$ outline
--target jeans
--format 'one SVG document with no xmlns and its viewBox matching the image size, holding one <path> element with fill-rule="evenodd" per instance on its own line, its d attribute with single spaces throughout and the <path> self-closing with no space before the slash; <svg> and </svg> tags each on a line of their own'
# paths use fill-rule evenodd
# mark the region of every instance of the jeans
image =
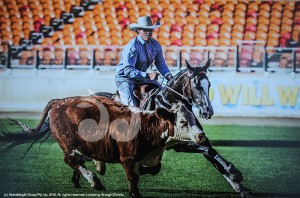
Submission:
<svg viewBox="0 0 300 198">
<path fill-rule="evenodd" d="M 116 84 L 118 91 L 120 95 L 121 102 L 122 104 L 131 106 L 138 107 L 139 103 L 138 101 L 133 94 L 133 90 L 138 86 L 144 85 L 147 84 L 154 84 L 158 86 L 158 87 L 162 87 L 161 86 L 156 80 L 145 79 L 141 80 L 129 79 L 125 79 L 127 80 L 116 80 Z"/>
</svg>

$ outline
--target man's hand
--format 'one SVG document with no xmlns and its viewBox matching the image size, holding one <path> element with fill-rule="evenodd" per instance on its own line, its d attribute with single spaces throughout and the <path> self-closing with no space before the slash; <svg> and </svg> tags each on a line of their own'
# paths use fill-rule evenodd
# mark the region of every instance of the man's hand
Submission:
<svg viewBox="0 0 300 198">
<path fill-rule="evenodd" d="M 147 77 L 152 80 L 157 80 L 159 75 L 159 73 L 155 72 L 150 72 L 152 73 L 147 73 Z"/>
<path fill-rule="evenodd" d="M 166 76 L 165 77 L 168 81 L 173 78 L 172 74 L 170 73 Z"/>
</svg>

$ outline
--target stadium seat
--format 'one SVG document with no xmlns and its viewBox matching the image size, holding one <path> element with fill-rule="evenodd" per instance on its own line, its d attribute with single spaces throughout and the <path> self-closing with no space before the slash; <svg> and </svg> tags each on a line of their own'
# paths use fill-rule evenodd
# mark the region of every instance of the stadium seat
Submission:
<svg viewBox="0 0 300 198">
<path fill-rule="evenodd" d="M 117 54 L 115 49 L 106 49 L 104 53 L 103 64 L 103 65 L 108 66 L 110 65 L 115 66 L 118 64 L 117 59 Z"/>
<path fill-rule="evenodd" d="M 207 46 L 207 40 L 204 38 L 199 38 L 195 37 L 194 40 L 194 44 L 197 46 L 203 46 L 203 47 Z"/>
<path fill-rule="evenodd" d="M 61 49 L 55 49 L 54 54 L 54 65 L 63 65 L 65 56 L 64 57 L 65 51 Z"/>
<path fill-rule="evenodd" d="M 270 23 L 273 23 L 279 25 L 281 24 L 281 19 L 274 16 L 272 16 L 270 20 Z"/>
<path fill-rule="evenodd" d="M 182 41 L 182 46 L 188 46 L 189 47 L 194 46 L 194 42 L 193 38 L 183 38 Z"/>
<path fill-rule="evenodd" d="M 256 34 L 254 32 L 250 31 L 246 31 L 244 34 L 244 40 L 247 40 L 254 41 L 256 37 Z"/>
<path fill-rule="evenodd" d="M 235 8 L 235 6 L 233 2 L 228 2 L 224 5 L 223 9 L 224 7 L 224 11 L 227 10 L 232 11 L 233 12 Z"/>
<path fill-rule="evenodd" d="M 270 4 L 263 4 L 260 6 L 260 10 L 267 10 L 265 11 L 270 12 L 271 8 Z"/>
<path fill-rule="evenodd" d="M 226 64 L 227 58 L 227 54 L 223 52 L 217 52 L 213 60 L 213 64 L 212 65 L 216 67 L 224 67 Z"/>
<path fill-rule="evenodd" d="M 219 42 L 219 46 L 223 47 L 224 46 L 229 47 L 231 44 L 231 40 L 227 38 L 223 38 L 221 37 Z"/>
<path fill-rule="evenodd" d="M 276 10 L 280 12 L 281 12 L 283 8 L 281 4 L 279 3 L 274 3 L 272 6 L 272 10 Z"/>
<path fill-rule="evenodd" d="M 269 27 L 269 30 L 272 31 L 279 33 L 280 31 L 280 26 L 276 24 L 272 23 L 271 23 Z"/>
<path fill-rule="evenodd" d="M 166 63 L 169 67 L 173 67 L 177 65 L 177 54 L 174 50 L 174 52 L 170 51 L 172 52 L 166 52 L 165 55 L 165 59 Z"/>
<path fill-rule="evenodd" d="M 256 38 L 256 40 L 261 41 L 266 41 L 267 39 L 267 32 L 261 31 L 257 31 Z"/>
<path fill-rule="evenodd" d="M 20 57 L 20 62 L 19 60 L 20 65 L 34 65 L 35 59 L 34 61 L 35 53 L 33 50 L 24 50 L 23 52 L 22 50 Z"/>
<path fill-rule="evenodd" d="M 244 17 L 237 16 L 236 18 L 235 16 L 234 23 L 234 24 L 238 24 L 245 25 L 246 21 Z"/>
<path fill-rule="evenodd" d="M 208 38 L 207 46 L 215 47 L 219 46 L 219 39 L 213 38 L 209 39 Z"/>
</svg>

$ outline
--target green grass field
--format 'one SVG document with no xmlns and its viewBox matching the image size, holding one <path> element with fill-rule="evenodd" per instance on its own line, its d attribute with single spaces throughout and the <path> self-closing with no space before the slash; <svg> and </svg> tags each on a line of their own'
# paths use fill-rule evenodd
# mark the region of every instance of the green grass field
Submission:
<svg viewBox="0 0 300 198">
<path fill-rule="evenodd" d="M 204 126 L 207 135 L 216 149 L 224 158 L 233 163 L 244 175 L 244 185 L 249 188 L 255 193 L 254 197 L 300 197 L 300 128 L 237 126 Z M 82 189 L 74 189 L 71 181 L 72 171 L 63 161 L 63 154 L 57 143 L 51 140 L 41 145 L 37 144 L 29 151 L 25 158 L 21 159 L 28 145 L 23 145 L 0 154 L 0 198 L 10 193 L 25 193 L 26 197 L 31 194 L 39 193 L 43 196 L 55 196 L 50 193 L 61 193 L 62 196 L 83 194 L 87 197 L 100 196 L 104 197 L 122 195 L 128 198 L 128 182 L 120 164 L 108 164 L 106 176 L 98 176 L 106 187 L 106 191 L 100 192 L 93 190 L 85 179 L 81 178 Z M 239 197 L 225 180 L 210 164 L 201 154 L 176 153 L 173 149 L 165 152 L 162 163 L 162 171 L 156 176 L 141 176 L 139 184 L 141 194 L 145 197 Z M 26 123 L 34 126 L 37 121 L 21 120 Z M 94 172 L 96 172 L 92 163 L 87 163 L 87 167 Z M 0 124 L 6 124 L 6 120 L 0 120 Z"/>
</svg>

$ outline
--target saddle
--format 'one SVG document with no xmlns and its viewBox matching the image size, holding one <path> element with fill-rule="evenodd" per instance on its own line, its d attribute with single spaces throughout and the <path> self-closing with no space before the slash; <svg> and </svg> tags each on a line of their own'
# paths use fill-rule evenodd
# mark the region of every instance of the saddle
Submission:
<svg viewBox="0 0 300 198">
<path fill-rule="evenodd" d="M 137 100 L 139 104 L 139 108 L 143 110 L 155 110 L 155 97 L 160 89 L 158 85 L 154 84 L 146 84 L 144 85 L 138 86 L 133 90 L 133 94 Z M 114 94 L 106 92 L 99 92 L 92 95 L 94 96 L 103 96 L 119 102 L 121 102 L 120 95 L 118 91 L 117 90 L 115 94 Z"/>
<path fill-rule="evenodd" d="M 155 108 L 155 97 L 157 93 L 159 88 L 157 85 L 153 84 L 145 84 L 147 85 L 142 85 L 135 88 L 137 89 L 134 89 L 133 94 L 139 102 L 139 108 L 145 110 L 154 110 Z"/>
</svg>

